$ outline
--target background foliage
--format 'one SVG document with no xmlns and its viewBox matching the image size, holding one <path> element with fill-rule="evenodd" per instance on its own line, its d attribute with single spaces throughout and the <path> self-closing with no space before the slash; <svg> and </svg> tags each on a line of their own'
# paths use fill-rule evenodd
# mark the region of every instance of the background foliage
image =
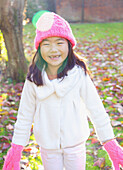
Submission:
<svg viewBox="0 0 123 170">
<path fill-rule="evenodd" d="M 36 3 L 36 1 L 31 0 L 27 0 L 27 4 L 25 10 L 25 17 L 26 15 L 25 19 L 27 19 L 27 18 L 31 21 L 34 14 L 39 11 L 42 10 L 48 9 L 47 8 L 47 4 L 45 0 L 38 0 L 40 1 Z"/>
</svg>

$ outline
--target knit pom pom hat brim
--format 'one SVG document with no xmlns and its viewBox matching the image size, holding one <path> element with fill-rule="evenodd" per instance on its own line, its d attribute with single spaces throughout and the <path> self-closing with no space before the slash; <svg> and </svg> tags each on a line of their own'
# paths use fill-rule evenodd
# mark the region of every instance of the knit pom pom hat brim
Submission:
<svg viewBox="0 0 123 170">
<path fill-rule="evenodd" d="M 38 20 L 36 26 L 36 34 L 34 42 L 35 44 L 35 48 L 38 49 L 39 45 L 42 41 L 44 39 L 45 39 L 49 37 L 61 37 L 66 39 L 69 40 L 72 46 L 72 48 L 75 47 L 76 43 L 76 40 L 73 34 L 70 26 L 68 22 L 64 19 L 58 15 L 52 12 L 47 12 L 43 14 Z"/>
</svg>

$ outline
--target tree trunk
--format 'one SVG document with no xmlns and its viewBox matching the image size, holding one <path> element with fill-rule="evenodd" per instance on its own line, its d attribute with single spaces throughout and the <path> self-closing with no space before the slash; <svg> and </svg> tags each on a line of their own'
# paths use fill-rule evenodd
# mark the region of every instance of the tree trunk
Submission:
<svg viewBox="0 0 123 170">
<path fill-rule="evenodd" d="M 3 34 L 4 39 L 7 50 L 8 56 L 8 74 L 12 79 L 18 81 L 16 82 L 23 81 L 25 78 L 25 73 L 27 72 L 27 68 L 26 59 L 25 59 L 23 46 L 22 39 L 22 31 L 23 27 L 22 23 L 23 19 L 23 12 L 25 4 L 25 0 L 0 0 L 0 28 Z"/>
<path fill-rule="evenodd" d="M 0 32 L 0 59 L 1 57 L 2 44 L 1 31 Z"/>
</svg>

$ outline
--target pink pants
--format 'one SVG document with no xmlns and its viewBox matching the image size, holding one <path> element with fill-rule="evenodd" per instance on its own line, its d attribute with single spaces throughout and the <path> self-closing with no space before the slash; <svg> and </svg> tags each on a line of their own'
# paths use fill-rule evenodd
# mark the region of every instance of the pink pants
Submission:
<svg viewBox="0 0 123 170">
<path fill-rule="evenodd" d="M 82 143 L 73 147 L 66 148 L 62 149 L 47 149 L 41 148 L 41 156 L 44 168 L 44 170 L 63 170 L 64 167 L 65 169 L 66 170 L 85 170 L 86 160 L 86 151 L 85 142 Z"/>
</svg>

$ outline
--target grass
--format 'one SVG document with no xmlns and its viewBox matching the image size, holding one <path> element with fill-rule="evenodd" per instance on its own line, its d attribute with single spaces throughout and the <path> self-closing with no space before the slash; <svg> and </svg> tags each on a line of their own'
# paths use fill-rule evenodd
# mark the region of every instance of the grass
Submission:
<svg viewBox="0 0 123 170">
<path fill-rule="evenodd" d="M 117 36 L 117 40 L 120 41 L 122 41 L 123 39 L 123 23 L 118 23 L 119 22 L 115 23 L 102 23 L 90 24 L 92 23 L 88 24 L 71 24 L 72 29 L 74 34 L 76 38 L 83 38 L 87 40 L 90 40 L 91 38 L 91 41 L 98 41 L 102 39 L 109 39 L 109 41 L 115 41 Z"/>
<path fill-rule="evenodd" d="M 35 32 L 35 26 L 34 28 L 33 24 L 28 24 L 24 26 L 23 33 L 24 38 L 23 39 L 24 43 L 26 43 L 32 46 L 34 46 L 34 42 Z"/>
</svg>

